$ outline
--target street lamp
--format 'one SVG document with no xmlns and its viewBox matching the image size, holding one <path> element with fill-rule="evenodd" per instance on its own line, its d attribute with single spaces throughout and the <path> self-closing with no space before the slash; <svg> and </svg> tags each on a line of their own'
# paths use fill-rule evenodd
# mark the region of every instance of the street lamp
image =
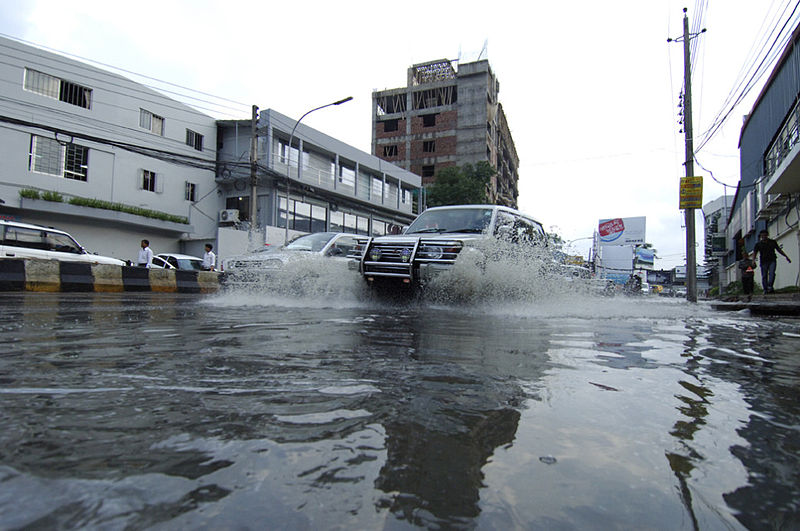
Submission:
<svg viewBox="0 0 800 531">
<path fill-rule="evenodd" d="M 324 105 L 309 110 L 298 119 L 293 128 L 290 135 L 287 150 L 286 193 L 286 206 L 285 211 L 286 215 L 285 222 L 285 244 L 288 244 L 289 236 L 289 213 L 290 191 L 291 150 L 295 132 L 302 119 L 311 113 L 324 108 L 343 104 L 354 99 L 350 96 L 343 99 Z M 298 148 L 298 173 L 302 157 Z"/>
</svg>

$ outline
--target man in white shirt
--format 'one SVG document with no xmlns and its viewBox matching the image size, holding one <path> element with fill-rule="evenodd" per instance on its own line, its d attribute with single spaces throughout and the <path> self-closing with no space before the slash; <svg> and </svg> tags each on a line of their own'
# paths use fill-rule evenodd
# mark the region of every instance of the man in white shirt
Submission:
<svg viewBox="0 0 800 531">
<path fill-rule="evenodd" d="M 138 255 L 137 266 L 142 267 L 151 268 L 152 266 L 153 253 L 149 246 L 149 241 L 145 239 L 141 241 L 141 248 Z"/>
<path fill-rule="evenodd" d="M 210 244 L 206 244 L 205 247 L 206 252 L 203 257 L 203 269 L 209 271 L 214 271 L 216 263 L 216 255 L 212 252 L 213 246 Z"/>
</svg>

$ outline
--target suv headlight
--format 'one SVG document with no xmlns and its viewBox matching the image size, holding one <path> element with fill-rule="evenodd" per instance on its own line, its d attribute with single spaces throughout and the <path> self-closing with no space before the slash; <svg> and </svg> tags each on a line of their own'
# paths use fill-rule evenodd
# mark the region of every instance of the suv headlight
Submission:
<svg viewBox="0 0 800 531">
<path fill-rule="evenodd" d="M 418 251 L 418 257 L 425 259 L 439 259 L 443 257 L 444 251 L 443 247 L 435 245 L 425 245 L 420 247 Z"/>
</svg>

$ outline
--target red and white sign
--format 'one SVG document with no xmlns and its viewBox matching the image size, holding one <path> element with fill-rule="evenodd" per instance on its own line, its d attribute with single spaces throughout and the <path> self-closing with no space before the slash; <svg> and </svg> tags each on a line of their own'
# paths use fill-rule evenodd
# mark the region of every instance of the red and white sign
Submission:
<svg viewBox="0 0 800 531">
<path fill-rule="evenodd" d="M 606 237 L 611 236 L 624 231 L 625 227 L 624 222 L 622 218 L 617 218 L 605 222 L 601 222 L 599 225 L 598 231 L 601 237 Z"/>
<path fill-rule="evenodd" d="M 621 218 L 603 219 L 599 220 L 598 229 L 599 239 L 600 245 L 636 245 L 645 243 L 645 217 L 634 217 L 630 218 Z"/>
</svg>

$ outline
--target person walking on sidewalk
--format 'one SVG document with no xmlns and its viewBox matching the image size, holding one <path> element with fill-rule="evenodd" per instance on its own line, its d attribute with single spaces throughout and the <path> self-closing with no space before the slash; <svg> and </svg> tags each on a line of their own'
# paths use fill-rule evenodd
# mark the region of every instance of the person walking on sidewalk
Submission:
<svg viewBox="0 0 800 531">
<path fill-rule="evenodd" d="M 140 267 L 152 268 L 153 253 L 149 246 L 149 241 L 144 238 L 141 242 L 141 248 L 138 255 L 137 264 Z"/>
<path fill-rule="evenodd" d="M 756 265 L 756 263 L 747 252 L 744 252 L 743 257 L 738 263 L 739 270 L 740 268 L 744 295 L 746 296 L 747 303 L 751 301 L 754 289 L 754 276 Z"/>
<path fill-rule="evenodd" d="M 776 241 L 769 238 L 767 229 L 759 232 L 759 240 L 755 245 L 753 251 L 753 261 L 758 255 L 760 259 L 763 293 L 774 293 L 773 283 L 774 284 L 777 261 L 776 251 L 785 257 L 788 263 L 791 263 L 791 259 L 786 255 Z"/>
<path fill-rule="evenodd" d="M 213 246 L 210 244 L 205 244 L 205 253 L 203 259 L 202 266 L 204 270 L 209 271 L 214 271 L 216 264 L 216 255 L 212 252 Z"/>
</svg>

